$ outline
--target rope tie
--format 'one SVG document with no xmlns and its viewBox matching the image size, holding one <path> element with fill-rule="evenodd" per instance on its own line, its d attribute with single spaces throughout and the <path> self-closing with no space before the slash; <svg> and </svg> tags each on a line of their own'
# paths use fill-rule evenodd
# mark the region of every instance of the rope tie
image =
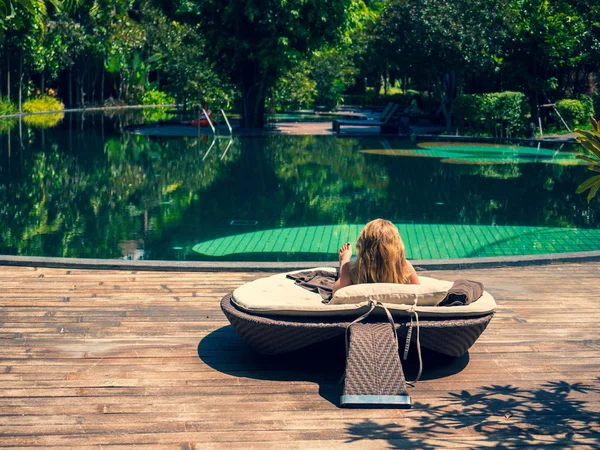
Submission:
<svg viewBox="0 0 600 450">
<path fill-rule="evenodd" d="M 416 338 L 417 350 L 419 361 L 419 371 L 414 381 L 406 383 L 414 387 L 419 380 L 422 374 L 423 365 L 422 360 L 420 340 L 420 330 L 418 313 L 416 309 L 418 302 L 418 295 L 417 295 L 413 304 L 408 311 L 410 314 L 410 325 L 408 331 L 404 349 L 403 360 L 407 359 L 410 347 L 411 340 L 413 327 L 413 315 L 416 323 Z"/>
</svg>

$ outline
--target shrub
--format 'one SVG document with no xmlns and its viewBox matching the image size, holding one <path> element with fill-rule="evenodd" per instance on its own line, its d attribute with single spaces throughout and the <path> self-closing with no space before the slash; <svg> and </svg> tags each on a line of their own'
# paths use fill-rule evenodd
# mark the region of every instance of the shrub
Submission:
<svg viewBox="0 0 600 450">
<path fill-rule="evenodd" d="M 499 126 L 500 136 L 524 136 L 527 129 L 527 122 L 530 115 L 530 108 L 526 97 L 523 93 L 506 91 L 507 92 L 487 94 L 489 102 L 490 114 L 490 118 L 495 122 L 496 134 Z"/>
<path fill-rule="evenodd" d="M 47 95 L 41 95 L 30 99 L 23 103 L 22 108 L 24 112 L 35 112 L 58 111 L 64 109 L 64 105 L 61 101 L 54 97 Z"/>
<path fill-rule="evenodd" d="M 484 123 L 486 119 L 486 117 L 483 106 L 485 98 L 483 95 L 475 94 L 465 94 L 460 96 L 455 100 L 454 107 L 454 112 L 455 122 L 457 129 L 460 134 L 465 134 L 466 130 L 468 130 L 474 133 L 483 132 Z"/>
<path fill-rule="evenodd" d="M 585 119 L 583 123 L 587 124 L 589 120 L 590 117 L 594 117 L 595 116 L 595 112 L 594 101 L 591 96 L 585 94 L 580 96 L 579 100 L 580 100 L 584 108 L 585 114 Z"/>
<path fill-rule="evenodd" d="M 142 97 L 142 105 L 171 105 L 175 103 L 174 97 L 168 94 L 157 89 L 150 88 L 145 91 Z"/>
<path fill-rule="evenodd" d="M 306 64 L 302 64 L 279 79 L 274 87 L 269 94 L 267 101 L 267 106 L 269 110 L 276 111 L 286 111 L 312 108 L 316 94 L 316 82 L 310 78 L 310 67 Z"/>
<path fill-rule="evenodd" d="M 473 134 L 483 134 L 502 137 L 524 136 L 527 129 L 527 122 L 531 111 L 526 96 L 521 92 L 508 92 L 481 94 L 468 94 L 459 96 L 454 105 L 454 117 L 458 132 L 462 134 L 466 133 Z"/>
<path fill-rule="evenodd" d="M 563 99 L 556 102 L 556 109 L 571 129 L 572 128 L 585 124 L 587 121 L 589 116 L 585 106 L 580 100 L 572 99 Z"/>
<path fill-rule="evenodd" d="M 15 114 L 17 112 L 17 108 L 15 104 L 7 100 L 1 100 L 0 98 L 0 116 L 7 115 Z"/>
</svg>

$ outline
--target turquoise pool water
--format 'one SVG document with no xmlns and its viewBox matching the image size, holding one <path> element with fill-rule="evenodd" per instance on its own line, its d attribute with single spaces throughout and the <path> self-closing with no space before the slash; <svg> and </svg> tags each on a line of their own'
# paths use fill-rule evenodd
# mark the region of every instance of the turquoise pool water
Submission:
<svg viewBox="0 0 600 450">
<path fill-rule="evenodd" d="M 256 136 L 213 140 L 211 136 L 189 137 L 148 137 L 123 132 L 126 128 L 152 119 L 145 115 L 74 115 L 56 118 L 52 124 L 0 121 L 0 253 L 15 255 L 140 259 L 262 261 L 334 261 L 340 243 L 355 240 L 362 226 L 372 218 L 385 217 L 396 223 L 406 243 L 408 256 L 417 259 L 523 255 L 600 249 L 597 200 L 588 205 L 584 197 L 574 194 L 576 188 L 589 174 L 575 157 L 575 148 L 552 149 L 424 142 L 376 137 L 346 138 L 331 136 Z"/>
</svg>

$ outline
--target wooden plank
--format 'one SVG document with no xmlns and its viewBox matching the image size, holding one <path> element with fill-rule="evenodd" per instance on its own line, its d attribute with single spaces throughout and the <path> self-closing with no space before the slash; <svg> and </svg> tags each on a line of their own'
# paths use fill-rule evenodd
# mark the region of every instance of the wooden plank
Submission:
<svg viewBox="0 0 600 450">
<path fill-rule="evenodd" d="M 0 267 L 0 447 L 69 449 L 108 446 L 112 448 L 269 449 L 475 447 L 493 446 L 592 447 L 600 446 L 600 311 L 599 262 L 516 268 L 426 272 L 430 276 L 451 280 L 462 277 L 480 280 L 495 296 L 500 306 L 490 326 L 463 360 L 425 361 L 424 377 L 410 392 L 416 405 L 410 410 L 343 410 L 336 406 L 342 388 L 337 382 L 344 366 L 343 342 L 338 350 L 321 348 L 289 357 L 261 358 L 252 353 L 230 327 L 219 309 L 220 296 L 265 273 L 176 273 Z M 412 355 L 405 371 L 409 380 L 417 371 L 416 358 Z"/>
</svg>

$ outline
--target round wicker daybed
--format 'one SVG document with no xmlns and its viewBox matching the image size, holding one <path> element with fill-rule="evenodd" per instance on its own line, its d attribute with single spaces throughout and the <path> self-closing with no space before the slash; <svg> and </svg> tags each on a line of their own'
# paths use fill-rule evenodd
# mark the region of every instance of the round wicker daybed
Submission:
<svg viewBox="0 0 600 450">
<path fill-rule="evenodd" d="M 379 301 L 377 292 L 379 285 L 359 285 L 341 289 L 334 298 L 343 291 L 360 293 L 358 297 L 350 295 L 344 304 L 323 304 L 320 295 L 297 286 L 284 273 L 250 282 L 221 299 L 221 308 L 234 329 L 259 354 L 274 355 L 293 351 L 347 333 L 347 361 L 345 387 L 341 402 L 342 406 L 381 406 L 410 407 L 410 398 L 407 394 L 398 349 L 408 354 L 409 348 L 417 348 L 420 356 L 421 347 L 457 358 L 466 353 L 485 329 L 492 318 L 496 304 L 492 296 L 485 291 L 481 298 L 470 305 L 445 307 L 419 306 L 419 302 L 410 304 L 392 304 Z M 453 283 L 421 277 L 422 284 L 441 285 L 446 289 Z M 418 289 L 423 301 L 423 287 Z M 318 270 L 333 270 L 326 267 Z"/>
</svg>

